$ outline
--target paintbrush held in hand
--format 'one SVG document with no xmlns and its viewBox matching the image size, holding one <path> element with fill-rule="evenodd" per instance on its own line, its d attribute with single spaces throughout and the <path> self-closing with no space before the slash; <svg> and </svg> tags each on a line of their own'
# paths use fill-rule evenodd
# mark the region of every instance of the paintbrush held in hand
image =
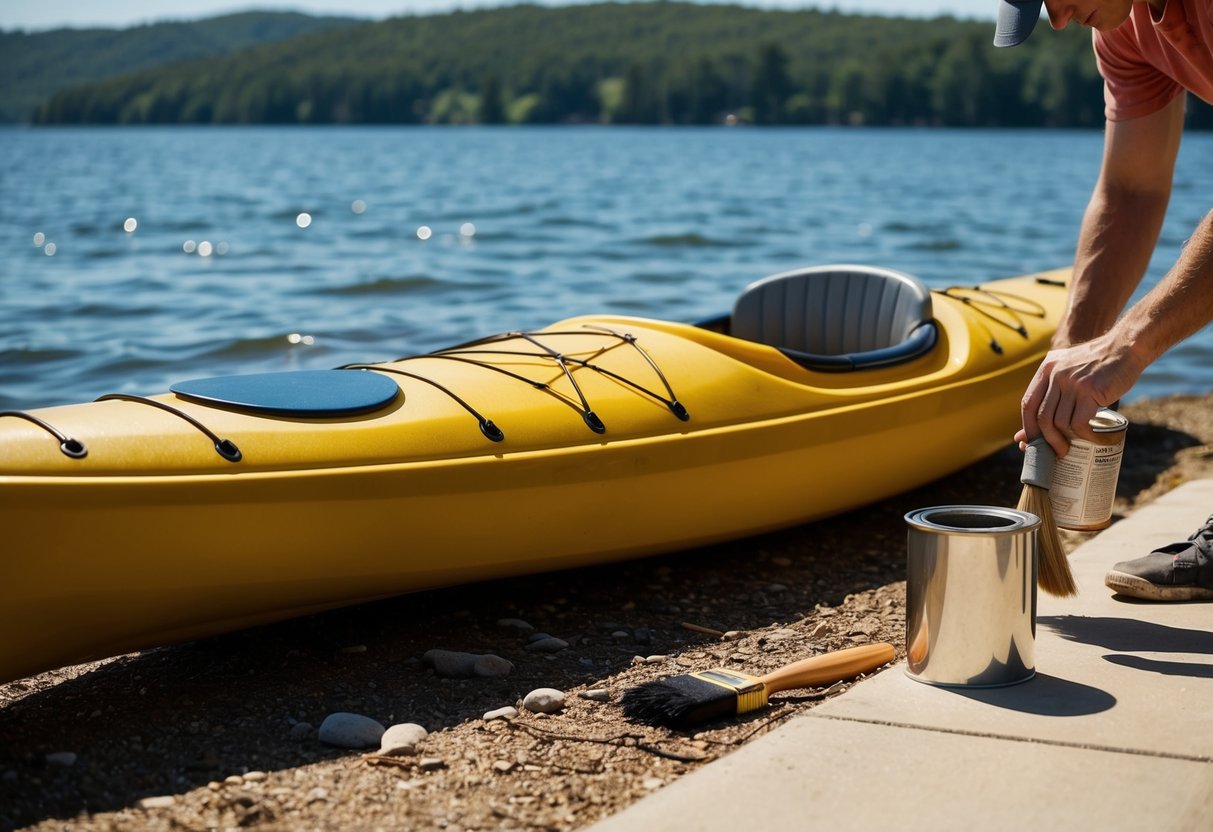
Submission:
<svg viewBox="0 0 1213 832">
<path fill-rule="evenodd" d="M 1037 536 L 1038 548 L 1038 584 L 1041 589 L 1055 596 L 1072 596 L 1077 594 L 1077 587 L 1071 571 L 1067 556 L 1060 539 L 1054 515 L 1049 491 L 1056 459 L 1054 451 L 1043 438 L 1038 438 L 1027 444 L 1021 478 L 1024 487 L 1017 508 L 1040 517 L 1041 523 Z"/>
<path fill-rule="evenodd" d="M 784 690 L 832 684 L 873 670 L 893 660 L 895 651 L 891 644 L 877 643 L 842 650 L 801 660 L 759 677 L 721 668 L 672 677 L 644 684 L 625 691 L 621 701 L 625 716 L 636 721 L 676 728 L 683 728 L 759 709 L 767 705 L 769 695 Z"/>
</svg>

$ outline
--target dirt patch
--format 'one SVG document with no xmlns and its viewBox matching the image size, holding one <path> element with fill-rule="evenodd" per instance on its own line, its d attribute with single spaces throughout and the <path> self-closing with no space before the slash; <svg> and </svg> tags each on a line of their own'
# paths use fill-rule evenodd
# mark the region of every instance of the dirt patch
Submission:
<svg viewBox="0 0 1213 832">
<path fill-rule="evenodd" d="M 1018 498 L 1020 454 L 1012 448 L 923 488 L 836 518 L 757 538 L 658 558 L 430 592 L 44 674 L 0 686 L 0 829 L 360 828 L 572 830 L 588 826 L 846 689 L 848 684 L 776 695 L 769 709 L 688 732 L 638 726 L 623 719 L 617 702 L 623 689 L 643 681 L 720 665 L 759 674 L 813 654 L 874 641 L 890 641 L 904 656 L 904 513 L 914 508 L 953 503 L 1013 506 Z M 1121 517 L 1187 480 L 1213 475 L 1213 394 L 1141 401 L 1123 409 L 1132 422 L 1116 508 Z M 429 730 L 416 756 L 389 760 L 323 746 L 314 730 L 328 713 L 360 713 L 384 723 L 415 722 Z M 420 659 L 431 648 L 497 654 L 516 665 L 507 678 L 439 679 Z M 557 716 L 522 713 L 512 720 L 483 720 L 484 713 L 519 701 L 539 686 L 566 691 L 566 708 Z M 519 619 L 570 644 L 555 654 L 528 649 L 528 634 L 502 619 Z M 610 701 L 590 701 L 577 694 L 605 688 Z M 1070 547 L 1091 535 L 1067 533 Z"/>
</svg>

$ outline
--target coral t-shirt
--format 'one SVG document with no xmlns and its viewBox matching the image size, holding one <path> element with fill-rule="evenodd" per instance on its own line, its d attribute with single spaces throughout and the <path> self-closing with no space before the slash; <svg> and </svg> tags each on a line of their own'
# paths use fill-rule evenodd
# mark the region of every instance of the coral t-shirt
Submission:
<svg viewBox="0 0 1213 832">
<path fill-rule="evenodd" d="M 1093 39 L 1098 68 L 1104 80 L 1105 114 L 1110 121 L 1128 120 L 1159 111 L 1185 89 L 1213 105 L 1213 0 L 1167 0 L 1161 14 L 1154 12 L 1148 2 L 1135 2 L 1129 18 L 1122 25 L 1109 32 L 1094 31 Z"/>
</svg>

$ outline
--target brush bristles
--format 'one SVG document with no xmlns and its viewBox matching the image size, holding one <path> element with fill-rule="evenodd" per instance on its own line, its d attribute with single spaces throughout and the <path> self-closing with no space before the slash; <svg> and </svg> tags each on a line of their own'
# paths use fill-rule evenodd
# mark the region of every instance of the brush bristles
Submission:
<svg viewBox="0 0 1213 832">
<path fill-rule="evenodd" d="M 1038 486 L 1025 483 L 1017 508 L 1035 515 L 1041 519 L 1041 525 L 1037 535 L 1038 545 L 1038 586 L 1053 596 L 1066 597 L 1076 595 L 1078 590 L 1054 518 L 1049 490 Z"/>
<path fill-rule="evenodd" d="M 727 670 L 711 670 L 693 674 L 676 676 L 646 683 L 626 691 L 620 701 L 626 717 L 635 721 L 676 728 L 682 728 L 713 721 L 764 707 L 767 703 L 767 693 L 764 685 L 753 677 Z"/>
</svg>

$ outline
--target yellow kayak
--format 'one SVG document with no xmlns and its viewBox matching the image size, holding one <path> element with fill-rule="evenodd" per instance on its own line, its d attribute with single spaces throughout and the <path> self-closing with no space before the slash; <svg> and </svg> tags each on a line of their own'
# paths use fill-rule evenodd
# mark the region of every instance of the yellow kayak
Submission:
<svg viewBox="0 0 1213 832">
<path fill-rule="evenodd" d="M 92 403 L 0 413 L 0 681 L 76 662 L 442 585 L 670 551 L 784 527 L 855 508 L 931 481 L 1004 448 L 1018 424 L 1018 400 L 1046 349 L 1065 304 L 1069 270 L 993 281 L 977 287 L 928 290 L 912 277 L 882 269 L 833 266 L 775 275 L 744 290 L 730 316 L 697 325 L 609 315 L 570 318 L 538 331 L 506 333 L 422 356 L 325 371 L 188 380 L 161 395 L 105 397 Z"/>
</svg>

